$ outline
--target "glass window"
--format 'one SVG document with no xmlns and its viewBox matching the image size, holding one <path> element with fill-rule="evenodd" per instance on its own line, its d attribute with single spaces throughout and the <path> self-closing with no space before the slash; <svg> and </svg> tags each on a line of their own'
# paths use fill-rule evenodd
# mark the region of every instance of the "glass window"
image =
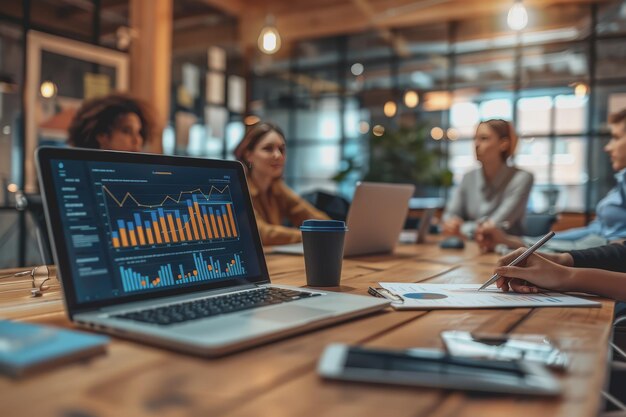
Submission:
<svg viewBox="0 0 626 417">
<path fill-rule="evenodd" d="M 473 137 L 475 129 L 480 120 L 480 114 L 479 107 L 476 103 L 470 102 L 458 102 L 453 104 L 450 110 L 450 114 L 451 126 L 456 129 L 461 137 Z"/>
<path fill-rule="evenodd" d="M 587 115 L 586 109 L 588 100 L 586 96 L 578 97 L 575 95 L 557 95 L 554 101 L 555 115 L 555 124 L 554 129 L 556 134 L 579 134 L 586 131 L 587 125 L 586 121 Z"/>
<path fill-rule="evenodd" d="M 612 85 L 608 86 L 598 86 L 595 90 L 595 101 L 594 105 L 592 127 L 595 131 L 608 132 L 608 126 L 607 121 L 609 114 L 614 113 L 626 108 L 626 85 Z"/>
<path fill-rule="evenodd" d="M 322 141 L 337 141 L 341 138 L 340 101 L 338 98 L 326 98 L 317 100 L 311 102 L 311 106 L 307 109 L 297 109 L 295 112 L 296 127 L 295 140 L 307 140 L 316 139 Z"/>
<path fill-rule="evenodd" d="M 306 178 L 319 178 L 323 179 L 332 177 L 339 171 L 340 151 L 338 146 L 330 145 L 298 145 L 288 149 L 289 154 L 286 163 L 297 166 L 297 177 Z"/>
<path fill-rule="evenodd" d="M 441 55 L 429 55 L 429 56 L 407 59 L 402 59 L 399 64 L 398 84 L 400 88 L 407 89 L 432 90 L 445 88 L 448 76 L 447 59 Z"/>
<path fill-rule="evenodd" d="M 546 85 L 568 85 L 574 82 L 581 82 L 587 79 L 588 66 L 586 48 L 586 44 L 574 44 L 568 43 L 562 44 L 538 45 L 524 48 L 522 59 L 522 79 L 526 87 Z"/>
<path fill-rule="evenodd" d="M 485 51 L 477 53 L 459 55 L 457 58 L 457 65 L 454 71 L 454 82 L 456 88 L 466 87 L 470 88 L 474 88 L 478 85 L 493 85 L 499 83 L 510 83 L 514 78 L 515 70 L 514 61 L 514 53 L 512 49 L 505 50 Z"/>
<path fill-rule="evenodd" d="M 20 152 L 21 135 L 21 111 L 22 105 L 21 86 L 23 82 L 22 77 L 22 67 L 24 48 L 22 41 L 22 31 L 18 26 L 3 22 L 0 26 L 0 207 L 12 204 L 14 194 L 6 188 L 11 184 L 21 185 L 21 179 L 22 156 Z"/>
<path fill-rule="evenodd" d="M 453 184 L 459 184 L 463 177 L 467 172 L 480 166 L 475 156 L 474 143 L 472 140 L 458 140 L 449 142 L 448 150 L 449 166 L 453 174 Z"/>
<path fill-rule="evenodd" d="M 626 3 L 618 1 L 615 1 L 600 5 L 600 9 L 598 15 L 598 23 L 596 28 L 599 35 L 605 35 L 626 34 Z"/>
<path fill-rule="evenodd" d="M 587 142 L 584 138 L 556 138 L 554 146 L 553 164 L 552 171 L 552 181 L 557 190 L 559 190 L 556 205 L 556 211 L 570 210 L 584 211 L 585 207 L 585 194 L 586 186 L 589 176 L 586 168 Z"/>
<path fill-rule="evenodd" d="M 625 75 L 623 69 L 626 65 L 626 42 L 622 39 L 617 39 L 615 40 L 599 40 L 597 43 L 597 65 L 596 70 L 598 79 L 604 79 L 621 78 Z"/>
<path fill-rule="evenodd" d="M 449 36 L 449 28 L 447 24 L 442 23 L 428 25 L 412 26 L 397 29 L 397 35 L 402 41 L 405 54 L 398 55 L 407 55 L 407 51 L 413 54 L 428 54 L 435 59 L 437 54 L 442 55 L 448 52 L 448 44 L 447 40 Z"/>
<path fill-rule="evenodd" d="M 377 31 L 368 31 L 363 33 L 349 36 L 347 43 L 347 55 L 348 65 L 350 66 L 357 62 L 362 63 L 368 60 L 387 60 L 391 58 L 393 52 L 389 45 L 389 42 L 383 39 Z"/>
<path fill-rule="evenodd" d="M 518 124 L 517 128 L 520 135 L 541 134 L 549 134 L 551 129 L 551 120 L 552 98 L 547 96 L 521 98 L 518 102 Z"/>
<path fill-rule="evenodd" d="M 480 119 L 483 120 L 498 118 L 506 120 L 513 120 L 513 110 L 512 103 L 511 99 L 492 99 L 490 100 L 486 100 L 480 103 Z"/>
</svg>

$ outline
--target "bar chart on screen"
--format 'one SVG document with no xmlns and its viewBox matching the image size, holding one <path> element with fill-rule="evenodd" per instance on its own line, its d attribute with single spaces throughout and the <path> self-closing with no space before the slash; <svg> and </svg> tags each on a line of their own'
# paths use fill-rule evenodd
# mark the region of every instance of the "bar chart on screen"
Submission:
<svg viewBox="0 0 626 417">
<path fill-rule="evenodd" d="M 119 267 L 123 287 L 125 292 L 131 292 L 156 288 L 170 287 L 176 285 L 221 279 L 246 275 L 246 270 L 239 254 L 213 256 L 198 251 L 185 257 L 176 258 L 176 262 L 165 262 Z"/>
<path fill-rule="evenodd" d="M 110 231 L 110 243 L 113 248 L 121 250 L 162 245 L 185 245 L 192 243 L 216 241 L 235 240 L 239 238 L 239 233 L 229 185 L 222 183 L 179 188 L 174 184 L 103 185 L 102 190 Z"/>
</svg>

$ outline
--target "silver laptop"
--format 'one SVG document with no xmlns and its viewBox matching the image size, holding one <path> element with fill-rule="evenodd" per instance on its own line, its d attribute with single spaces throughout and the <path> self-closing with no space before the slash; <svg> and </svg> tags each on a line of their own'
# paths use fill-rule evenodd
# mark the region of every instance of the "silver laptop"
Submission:
<svg viewBox="0 0 626 417">
<path fill-rule="evenodd" d="M 432 220 L 437 209 L 429 208 L 424 210 L 422 215 L 417 229 L 411 230 L 405 230 L 401 231 L 399 238 L 399 243 L 414 244 L 426 243 L 426 239 L 429 233 L 430 228 Z"/>
<path fill-rule="evenodd" d="M 200 355 L 220 355 L 282 337 L 383 309 L 389 304 L 381 299 L 271 284 L 258 233 L 243 169 L 238 162 L 127 153 L 55 148 L 40 148 L 37 153 L 38 171 L 55 260 L 63 288 L 65 305 L 71 320 L 81 326 L 112 334 Z"/>
<path fill-rule="evenodd" d="M 358 184 L 346 220 L 348 229 L 344 249 L 344 257 L 381 253 L 388 253 L 394 251 L 407 216 L 409 200 L 413 194 L 415 189 L 414 185 L 402 184 L 374 183 L 363 182 Z M 275 246 L 272 251 L 276 253 L 303 254 L 302 244 L 293 244 Z"/>
</svg>

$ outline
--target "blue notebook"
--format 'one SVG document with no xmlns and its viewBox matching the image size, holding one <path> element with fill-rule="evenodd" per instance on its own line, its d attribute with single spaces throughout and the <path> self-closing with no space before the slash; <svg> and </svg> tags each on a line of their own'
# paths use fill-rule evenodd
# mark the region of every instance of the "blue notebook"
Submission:
<svg viewBox="0 0 626 417">
<path fill-rule="evenodd" d="M 105 336 L 95 335 L 74 331 L 33 324 L 0 320 L 0 373 L 14 377 L 18 377 L 76 360 L 82 359 L 105 351 L 107 345 L 110 339 Z"/>
</svg>

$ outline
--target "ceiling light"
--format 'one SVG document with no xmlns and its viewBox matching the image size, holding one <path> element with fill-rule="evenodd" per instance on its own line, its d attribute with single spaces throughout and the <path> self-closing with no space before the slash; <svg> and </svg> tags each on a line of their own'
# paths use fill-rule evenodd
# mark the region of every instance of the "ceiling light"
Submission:
<svg viewBox="0 0 626 417">
<path fill-rule="evenodd" d="M 447 131 L 447 136 L 449 140 L 454 141 L 458 139 L 459 137 L 459 133 L 457 129 L 453 128 L 449 128 Z"/>
<path fill-rule="evenodd" d="M 40 92 L 43 98 L 51 98 L 55 96 L 57 92 L 57 87 L 55 83 L 51 81 L 47 80 L 43 82 L 42 81 L 40 88 Z"/>
<path fill-rule="evenodd" d="M 586 96 L 588 92 L 588 88 L 586 84 L 584 83 L 578 83 L 575 85 L 574 92 L 575 96 L 579 98 L 582 98 Z"/>
<path fill-rule="evenodd" d="M 393 101 L 387 101 L 384 105 L 384 115 L 390 118 L 395 116 L 397 111 L 397 106 L 395 102 Z"/>
<path fill-rule="evenodd" d="M 372 130 L 373 135 L 377 136 L 379 137 L 383 135 L 385 131 L 385 128 L 381 125 L 375 125 Z"/>
<path fill-rule="evenodd" d="M 362 75 L 364 71 L 364 66 L 360 63 L 356 62 L 358 63 L 354 63 L 351 67 L 351 73 L 356 76 Z"/>
<path fill-rule="evenodd" d="M 514 4 L 513 4 L 508 13 L 507 17 L 507 21 L 508 25 L 511 29 L 516 31 L 524 29 L 528 23 L 528 14 L 526 9 L 521 0 L 515 0 Z"/>
<path fill-rule="evenodd" d="M 272 15 L 267 15 L 265 25 L 261 31 L 258 40 L 258 46 L 261 51 L 266 54 L 274 54 L 280 49 L 281 45 L 281 38 L 275 26 L 274 19 Z"/>
<path fill-rule="evenodd" d="M 442 128 L 438 127 L 433 127 L 430 132 L 431 136 L 434 140 L 440 140 L 443 138 L 444 132 Z"/>
<path fill-rule="evenodd" d="M 409 108 L 413 108 L 417 106 L 419 102 L 419 97 L 417 93 L 415 91 L 409 90 L 404 95 L 404 101 L 405 105 Z"/>
<path fill-rule="evenodd" d="M 361 134 L 365 134 L 368 133 L 369 129 L 370 126 L 368 122 L 364 121 L 361 121 L 359 124 L 359 131 Z"/>
</svg>

